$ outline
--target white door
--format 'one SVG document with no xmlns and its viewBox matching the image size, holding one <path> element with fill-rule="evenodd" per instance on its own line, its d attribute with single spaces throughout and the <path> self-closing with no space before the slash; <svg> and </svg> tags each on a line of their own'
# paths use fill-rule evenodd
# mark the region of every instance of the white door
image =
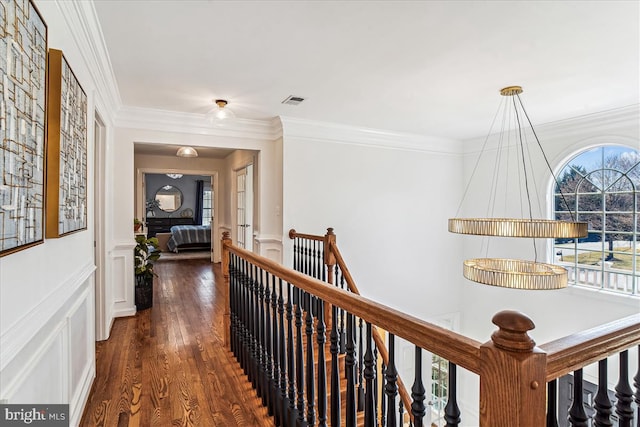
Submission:
<svg viewBox="0 0 640 427">
<path fill-rule="evenodd" d="M 237 245 L 253 252 L 253 164 L 246 167 L 237 171 L 237 216 L 236 220 L 237 226 Z"/>
</svg>

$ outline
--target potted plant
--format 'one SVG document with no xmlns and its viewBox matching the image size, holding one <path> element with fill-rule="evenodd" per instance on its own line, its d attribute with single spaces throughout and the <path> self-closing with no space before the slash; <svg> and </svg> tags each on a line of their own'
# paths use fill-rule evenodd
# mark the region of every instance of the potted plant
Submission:
<svg viewBox="0 0 640 427">
<path fill-rule="evenodd" d="M 138 218 L 134 218 L 134 231 L 137 232 L 141 230 L 143 224 L 142 223 Z"/>
<path fill-rule="evenodd" d="M 153 300 L 153 279 L 156 274 L 154 272 L 154 263 L 160 256 L 158 241 L 157 237 L 147 238 L 144 234 L 135 236 L 136 244 L 134 251 L 135 283 L 135 302 L 137 310 L 143 310 L 151 307 Z"/>
</svg>

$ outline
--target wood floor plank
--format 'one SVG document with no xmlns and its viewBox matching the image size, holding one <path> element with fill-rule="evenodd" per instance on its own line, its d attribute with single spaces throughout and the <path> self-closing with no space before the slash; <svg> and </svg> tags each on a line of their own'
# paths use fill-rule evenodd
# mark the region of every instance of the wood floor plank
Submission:
<svg viewBox="0 0 640 427">
<path fill-rule="evenodd" d="M 213 265 L 204 260 L 158 262 L 156 266 L 157 277 L 154 283 L 154 306 L 131 317 L 115 319 L 110 339 L 96 344 L 96 377 L 81 422 L 81 426 L 225 426 L 274 426 L 273 420 L 268 415 L 233 356 L 223 345 L 223 284 L 219 265 Z"/>
</svg>

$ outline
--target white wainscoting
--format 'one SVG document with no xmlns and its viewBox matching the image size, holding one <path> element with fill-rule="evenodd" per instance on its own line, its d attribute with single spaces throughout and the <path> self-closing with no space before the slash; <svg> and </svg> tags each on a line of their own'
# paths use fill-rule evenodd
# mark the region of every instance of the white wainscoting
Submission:
<svg viewBox="0 0 640 427">
<path fill-rule="evenodd" d="M 254 245 L 256 253 L 277 263 L 282 263 L 282 241 L 281 236 L 271 236 L 259 235 L 254 238 L 255 245 Z"/>
<path fill-rule="evenodd" d="M 109 252 L 110 276 L 110 283 L 112 287 L 112 307 L 111 312 L 114 317 L 123 317 L 135 315 L 136 311 L 134 297 L 134 270 L 133 251 L 135 246 L 135 242 L 122 242 L 115 245 L 113 249 Z"/>
<path fill-rule="evenodd" d="M 43 404 L 70 403 L 70 426 L 78 425 L 95 376 L 95 306 L 93 265 L 87 265 L 80 269 L 65 283 L 58 287 L 54 295 L 36 307 L 36 313 L 29 313 L 3 334 L 2 341 L 11 339 L 11 353 L 3 353 L 3 365 L 0 374 L 0 399 L 9 403 L 34 403 Z"/>
</svg>

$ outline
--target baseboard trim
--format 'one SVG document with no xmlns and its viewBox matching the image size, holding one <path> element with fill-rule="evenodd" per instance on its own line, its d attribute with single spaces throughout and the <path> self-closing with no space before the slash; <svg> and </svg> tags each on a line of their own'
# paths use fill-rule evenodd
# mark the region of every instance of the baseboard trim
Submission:
<svg viewBox="0 0 640 427">
<path fill-rule="evenodd" d="M 127 317 L 134 316 L 137 311 L 134 307 L 133 309 L 126 309 L 114 310 L 113 312 L 113 316 L 111 324 L 113 324 L 113 320 L 118 317 Z"/>
<path fill-rule="evenodd" d="M 96 372 L 95 357 L 94 360 L 87 368 L 83 374 L 82 386 L 78 388 L 77 396 L 72 396 L 70 403 L 70 408 L 71 412 L 70 417 L 70 426 L 79 425 L 94 381 L 96 377 Z"/>
</svg>

